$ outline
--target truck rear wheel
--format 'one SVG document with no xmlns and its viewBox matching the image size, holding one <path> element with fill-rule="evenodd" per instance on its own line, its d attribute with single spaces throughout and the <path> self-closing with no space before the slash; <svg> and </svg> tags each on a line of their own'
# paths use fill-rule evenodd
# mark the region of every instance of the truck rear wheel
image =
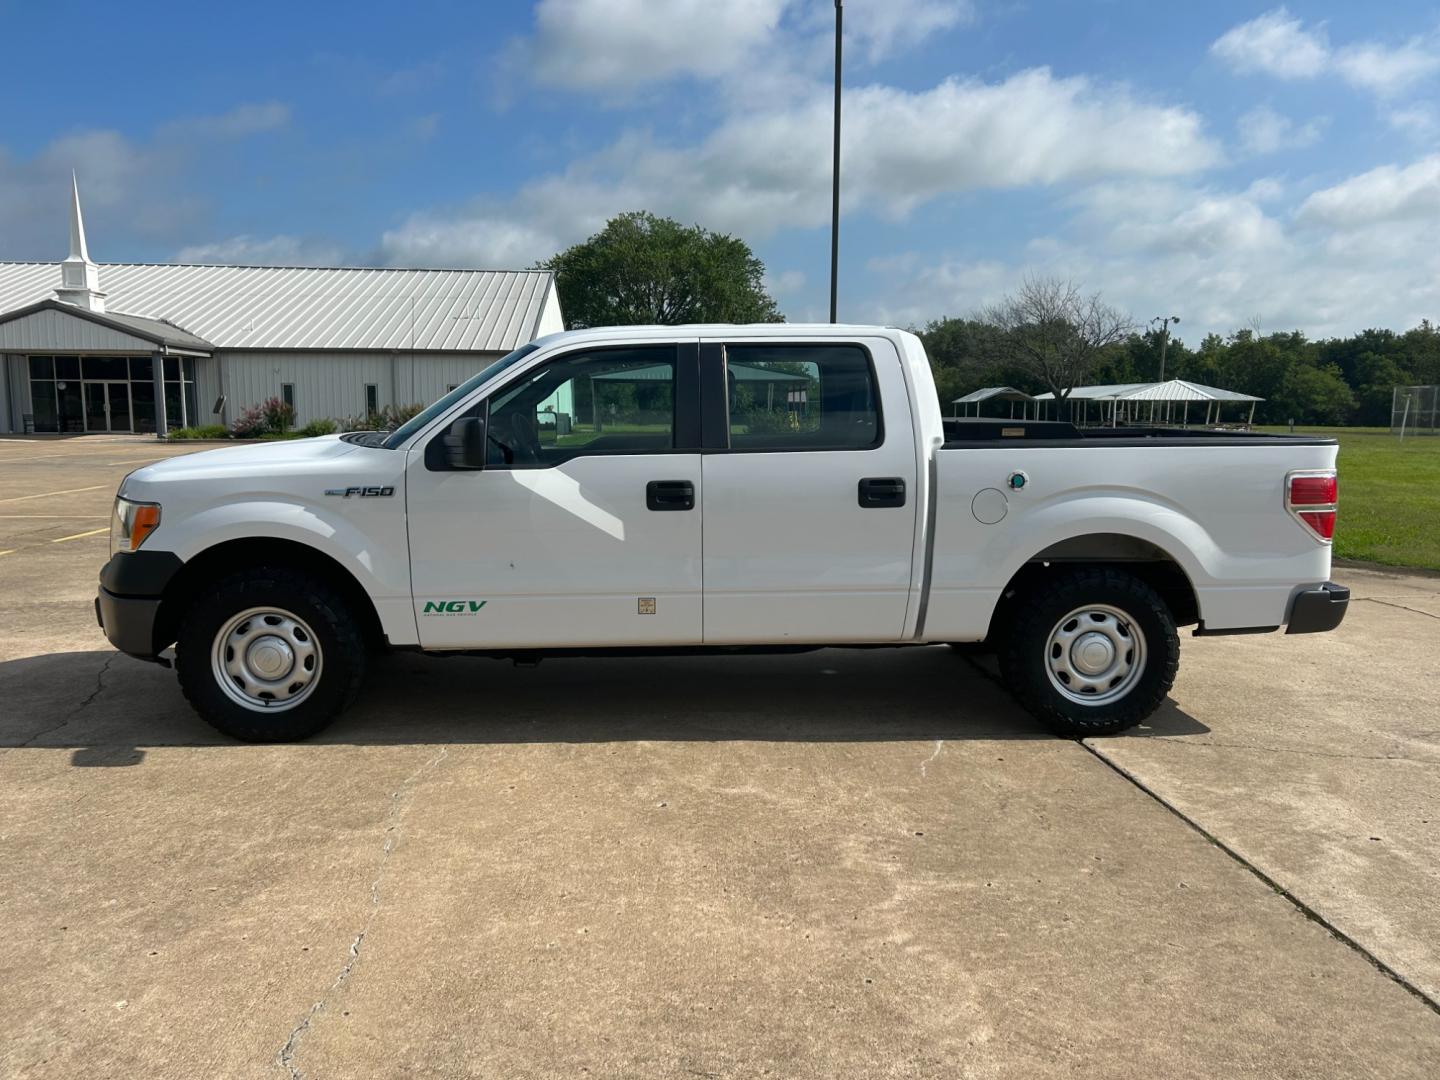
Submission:
<svg viewBox="0 0 1440 1080">
<path fill-rule="evenodd" d="M 176 669 L 183 692 L 202 718 L 224 733 L 249 742 L 283 742 L 305 738 L 322 730 L 356 697 L 365 671 L 366 649 L 361 633 L 343 598 L 326 585 L 292 570 L 261 567 L 237 572 L 199 593 L 181 622 L 176 649 Z"/>
<path fill-rule="evenodd" d="M 1076 568 L 1038 582 L 1020 602 L 998 651 L 1002 675 L 1017 700 L 1056 734 L 1074 738 L 1118 733 L 1143 721 L 1163 703 L 1178 670 L 1179 640 L 1174 621 L 1162 598 L 1140 578 L 1116 568 Z"/>
</svg>

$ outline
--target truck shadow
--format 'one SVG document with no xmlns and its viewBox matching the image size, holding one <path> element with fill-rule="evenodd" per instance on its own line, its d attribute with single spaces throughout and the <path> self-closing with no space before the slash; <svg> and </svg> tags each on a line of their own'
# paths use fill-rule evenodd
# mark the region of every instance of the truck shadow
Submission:
<svg viewBox="0 0 1440 1080">
<path fill-rule="evenodd" d="M 516 666 L 507 661 L 399 653 L 378 658 L 359 701 L 311 745 L 590 743 L 621 741 L 740 741 L 847 742 L 986 739 L 1025 740 L 1053 738 L 1012 702 L 993 674 L 993 664 L 940 646 L 899 650 L 832 650 L 784 655 L 546 660 L 537 667 Z M 0 748 L 74 748 L 73 766 L 112 767 L 141 764 L 147 747 L 230 747 L 238 744 L 214 731 L 190 711 L 172 672 L 107 650 L 37 656 L 0 663 Z M 1199 734 L 1210 730 L 1169 701 L 1137 734 Z"/>
</svg>

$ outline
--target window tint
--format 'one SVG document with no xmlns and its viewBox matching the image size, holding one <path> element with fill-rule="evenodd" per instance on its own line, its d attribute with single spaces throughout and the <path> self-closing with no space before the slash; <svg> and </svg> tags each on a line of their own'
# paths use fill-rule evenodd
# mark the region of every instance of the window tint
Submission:
<svg viewBox="0 0 1440 1080">
<path fill-rule="evenodd" d="M 821 450 L 864 449 L 878 446 L 881 434 L 877 392 L 867 352 L 856 345 L 731 345 L 726 347 L 730 442 L 732 450 Z"/>
<path fill-rule="evenodd" d="M 490 467 L 543 468 L 588 454 L 662 452 L 675 447 L 675 346 L 658 346 L 579 352 L 560 357 L 497 392 L 490 402 L 488 427 Z"/>
</svg>

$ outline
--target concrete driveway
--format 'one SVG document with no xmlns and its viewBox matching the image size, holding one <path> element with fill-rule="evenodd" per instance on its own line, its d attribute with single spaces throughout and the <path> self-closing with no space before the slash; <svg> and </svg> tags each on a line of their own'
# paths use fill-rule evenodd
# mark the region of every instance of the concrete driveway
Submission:
<svg viewBox="0 0 1440 1080">
<path fill-rule="evenodd" d="M 992 1077 L 1434 1077 L 1440 1074 L 1440 679 L 1440 580 L 1339 569 L 1360 598 L 1335 635 L 1186 640 L 1174 701 L 1138 733 L 1081 744 L 1048 738 L 1008 701 L 988 665 L 943 648 L 751 658 L 547 662 L 529 670 L 494 661 L 396 656 L 381 663 L 360 706 L 319 740 L 289 747 L 243 747 L 220 738 L 188 711 L 170 672 L 113 653 L 90 610 L 110 499 L 123 472 L 175 450 L 141 438 L 0 442 L 0 833 L 0 1076 Z"/>
</svg>

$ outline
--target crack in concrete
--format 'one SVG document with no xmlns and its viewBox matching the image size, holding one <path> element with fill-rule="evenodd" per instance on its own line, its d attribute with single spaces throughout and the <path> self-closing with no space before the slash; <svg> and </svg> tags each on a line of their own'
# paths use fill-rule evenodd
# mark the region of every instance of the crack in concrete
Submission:
<svg viewBox="0 0 1440 1080">
<path fill-rule="evenodd" d="M 1414 608 L 1401 604 L 1372 597 L 1362 597 L 1358 600 L 1365 602 L 1371 602 L 1425 616 L 1434 619 L 1440 619 L 1440 615 Z"/>
<path fill-rule="evenodd" d="M 928 765 L 934 762 L 943 750 L 943 740 L 937 739 L 935 742 L 935 750 L 929 757 L 920 764 L 920 771 L 922 776 L 922 780 L 926 778 Z"/>
<path fill-rule="evenodd" d="M 316 1001 L 292 1031 L 276 1056 L 276 1062 L 288 1071 L 291 1080 L 301 1080 L 302 1074 L 294 1062 L 300 1041 L 318 1015 L 326 1009 L 330 999 L 350 977 L 360 958 L 362 945 L 380 908 L 382 884 L 390 855 L 398 844 L 403 817 L 413 802 L 414 791 L 423 775 L 437 767 L 448 755 L 448 749 L 441 748 L 400 784 L 390 795 L 391 802 L 384 821 L 385 839 L 370 888 L 370 907 L 362 927 L 350 945 L 348 958 L 322 998 Z"/>
<path fill-rule="evenodd" d="M 1328 753 L 1321 751 L 1292 748 L 1273 747 L 1256 744 L 1199 740 L 1189 737 L 1165 736 L 1145 736 L 1145 741 L 1155 741 L 1191 747 L 1235 748 L 1273 753 L 1282 753 L 1339 760 L 1400 761 L 1424 765 L 1440 765 L 1440 759 L 1407 757 L 1403 755 L 1375 755 Z"/>
<path fill-rule="evenodd" d="M 96 675 L 96 687 L 82 701 L 57 723 L 35 733 L 23 742 L 16 744 L 16 748 L 29 748 L 39 739 L 68 725 L 83 711 L 90 706 L 104 689 L 104 679 L 110 668 L 120 654 L 115 652 L 104 663 Z"/>
<path fill-rule="evenodd" d="M 1215 847 L 1293 906 L 1303 917 L 1319 926 L 1335 940 L 1353 951 L 1383 976 L 1391 980 L 1436 1014 L 1440 1014 L 1440 1000 L 1388 964 L 1358 940 L 1345 932 L 1323 914 L 1263 870 L 1238 850 L 1205 828 L 1197 818 L 1191 816 L 1132 772 L 1103 753 L 1086 739 L 1076 739 L 1076 744 L 1106 768 L 1129 783 Z M 997 684 L 1003 686 L 1003 682 L 967 657 L 969 663 Z"/>
</svg>

